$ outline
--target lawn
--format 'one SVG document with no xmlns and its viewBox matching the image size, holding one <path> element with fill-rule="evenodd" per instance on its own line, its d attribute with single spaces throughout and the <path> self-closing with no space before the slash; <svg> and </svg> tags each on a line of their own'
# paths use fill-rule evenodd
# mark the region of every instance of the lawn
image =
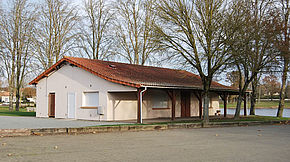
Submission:
<svg viewBox="0 0 290 162">
<path fill-rule="evenodd" d="M 229 122 L 246 121 L 275 121 L 286 120 L 290 120 L 290 118 L 286 117 L 280 117 L 264 116 L 251 115 L 249 116 L 245 116 L 247 117 L 241 116 L 240 119 L 235 120 L 232 118 L 226 118 L 214 119 L 210 119 L 210 122 Z M 166 122 L 161 122 L 161 124 L 163 123 L 163 124 L 174 123 L 197 123 L 202 121 L 200 120 L 195 120 L 189 121 L 191 120 L 187 120 L 183 121 L 176 121 Z M 155 124 L 160 124 L 160 123 L 152 123 Z"/>
<path fill-rule="evenodd" d="M 286 117 L 278 117 L 266 116 L 250 115 L 245 117 L 243 116 L 241 116 L 240 119 L 236 120 L 232 119 L 234 118 L 229 118 L 218 120 L 220 119 L 211 120 L 211 122 L 227 122 L 242 121 L 277 121 L 286 120 L 290 120 L 290 118 Z"/>
<path fill-rule="evenodd" d="M 36 113 L 34 112 L 26 112 L 26 108 L 19 108 L 21 109 L 17 112 L 16 110 L 15 112 L 15 107 L 13 111 L 9 111 L 9 110 L 8 106 L 0 106 L 0 116 L 36 116 Z"/>
<path fill-rule="evenodd" d="M 260 101 L 262 102 L 257 102 L 256 104 L 256 108 L 278 108 L 279 102 L 277 101 Z M 238 103 L 234 102 L 230 102 L 232 103 L 228 103 L 228 108 L 236 108 L 236 104 Z M 285 108 L 290 108 L 290 101 L 286 101 L 285 104 Z M 223 108 L 224 107 L 223 103 L 220 103 L 220 108 Z M 242 104 L 242 109 L 243 107 L 243 102 Z M 249 105 L 250 105 L 249 101 L 248 104 Z"/>
</svg>

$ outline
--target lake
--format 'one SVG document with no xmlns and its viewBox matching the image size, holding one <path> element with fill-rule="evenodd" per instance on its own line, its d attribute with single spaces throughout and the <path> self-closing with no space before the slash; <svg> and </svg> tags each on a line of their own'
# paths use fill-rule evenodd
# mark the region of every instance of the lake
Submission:
<svg viewBox="0 0 290 162">
<path fill-rule="evenodd" d="M 256 115 L 265 116 L 276 116 L 277 114 L 278 109 L 274 109 L 265 108 L 261 109 L 257 109 L 255 110 L 256 114 Z M 283 117 L 290 117 L 290 109 L 284 109 L 283 113 Z M 227 109 L 227 114 L 235 114 L 235 109 Z M 243 115 L 244 115 L 244 109 L 241 109 L 241 110 L 240 114 Z M 250 109 L 247 109 L 247 115 L 249 115 L 250 111 Z M 221 107 L 220 111 L 221 109 L 221 114 L 223 114 L 223 110 Z"/>
</svg>

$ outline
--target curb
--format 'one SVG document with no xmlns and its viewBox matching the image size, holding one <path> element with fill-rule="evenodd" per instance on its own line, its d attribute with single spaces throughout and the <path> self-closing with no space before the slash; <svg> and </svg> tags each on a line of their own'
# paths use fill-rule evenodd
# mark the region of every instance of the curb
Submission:
<svg viewBox="0 0 290 162">
<path fill-rule="evenodd" d="M 200 123 L 175 123 L 151 125 L 135 125 L 129 126 L 131 125 L 109 126 L 88 127 L 74 128 L 52 128 L 30 129 L 0 129 L 0 137 L 9 137 L 28 136 L 35 135 L 39 136 L 48 135 L 82 134 L 108 133 L 109 132 L 130 132 L 143 131 L 166 130 L 170 129 L 201 128 L 209 128 L 224 127 L 245 126 L 268 125 L 273 125 L 290 124 L 290 121 L 286 120 L 287 121 L 251 121 L 229 122 L 212 122 L 207 125 L 204 125 Z"/>
</svg>

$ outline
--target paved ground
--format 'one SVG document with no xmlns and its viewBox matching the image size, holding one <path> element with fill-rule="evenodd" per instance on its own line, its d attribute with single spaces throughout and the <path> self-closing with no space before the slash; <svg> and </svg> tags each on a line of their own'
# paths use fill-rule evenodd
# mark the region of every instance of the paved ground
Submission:
<svg viewBox="0 0 290 162">
<path fill-rule="evenodd" d="M 233 162 L 237 161 L 272 162 L 286 162 L 290 161 L 290 125 L 286 126 L 262 126 L 215 128 L 193 129 L 180 129 L 160 131 L 126 132 L 82 135 L 37 136 L 10 138 L 0 138 L 0 161 L 98 161 L 177 161 L 202 161 Z"/>
<path fill-rule="evenodd" d="M 46 118 L 26 117 L 22 117 L 4 116 L 0 116 L 0 129 L 10 129 L 29 128 L 60 128 L 77 127 L 81 127 L 99 125 L 108 125 L 121 124 L 117 122 L 108 122 L 88 121 L 80 120 L 66 119 L 62 119 Z"/>
</svg>

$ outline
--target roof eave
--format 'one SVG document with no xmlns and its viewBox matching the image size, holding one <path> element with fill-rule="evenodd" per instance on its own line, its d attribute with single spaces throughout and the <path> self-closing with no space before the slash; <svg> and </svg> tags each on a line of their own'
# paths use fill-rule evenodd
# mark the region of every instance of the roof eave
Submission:
<svg viewBox="0 0 290 162">
<path fill-rule="evenodd" d="M 141 85 L 141 87 L 153 88 L 164 89 L 173 89 L 188 90 L 198 90 L 202 91 L 202 88 L 200 87 L 196 87 L 180 86 L 167 86 L 155 85 L 157 86 L 151 85 Z M 240 92 L 238 90 L 230 89 L 223 89 L 215 88 L 211 88 L 210 91 L 217 92 L 223 92 L 236 93 Z"/>
<path fill-rule="evenodd" d="M 48 76 L 48 75 L 53 71 L 58 69 L 56 67 L 61 64 L 61 63 L 65 61 L 65 57 L 63 58 L 57 62 L 53 65 L 38 76 L 36 78 L 30 82 L 29 81 L 29 85 L 34 85 L 38 84 L 39 80 L 43 79 L 43 78 Z"/>
<path fill-rule="evenodd" d="M 108 77 L 107 77 L 96 72 L 84 66 L 73 61 L 66 57 L 64 57 L 52 66 L 37 77 L 28 84 L 31 85 L 36 85 L 39 81 L 45 77 L 46 77 L 52 72 L 55 70 L 57 70 L 57 66 L 58 66 L 65 61 L 74 65 L 89 72 L 102 78 L 106 80 L 111 82 L 120 84 L 136 88 L 140 88 L 141 86 L 140 84 L 132 83 L 119 80 Z"/>
</svg>

